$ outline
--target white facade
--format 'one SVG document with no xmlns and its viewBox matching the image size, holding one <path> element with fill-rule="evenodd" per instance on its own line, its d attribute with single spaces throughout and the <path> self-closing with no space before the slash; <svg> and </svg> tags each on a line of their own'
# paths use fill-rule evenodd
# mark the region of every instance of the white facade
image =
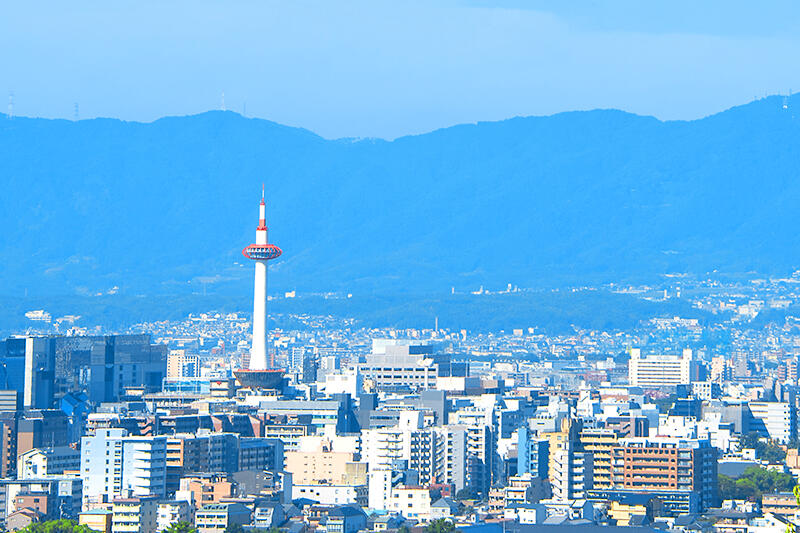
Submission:
<svg viewBox="0 0 800 533">
<path fill-rule="evenodd" d="M 788 442 L 790 439 L 796 435 L 796 420 L 795 415 L 789 403 L 783 402 L 749 402 L 749 408 L 752 418 L 750 421 L 750 430 L 758 432 L 762 436 L 784 443 Z"/>
<path fill-rule="evenodd" d="M 629 385 L 648 388 L 671 387 L 681 384 L 688 384 L 697 380 L 698 366 L 691 349 L 684 349 L 682 355 L 651 355 L 643 356 L 639 349 L 631 349 L 629 365 Z"/>
<path fill-rule="evenodd" d="M 589 452 L 576 452 L 572 445 L 551 451 L 550 462 L 550 480 L 553 500 L 562 502 L 585 497 L 587 491 L 593 487 L 593 455 Z"/>
<path fill-rule="evenodd" d="M 392 490 L 389 506 L 389 510 L 396 512 L 409 519 L 424 520 L 429 520 L 431 517 L 431 503 L 429 491 L 426 487 L 397 487 Z"/>
<path fill-rule="evenodd" d="M 166 446 L 167 440 L 165 436 L 150 437 L 127 436 L 126 430 L 118 428 L 98 429 L 95 436 L 81 438 L 81 478 L 83 482 L 83 495 L 84 509 L 89 502 L 107 501 L 121 497 L 141 497 L 153 495 L 164 498 L 166 491 Z"/>
<path fill-rule="evenodd" d="M 168 528 L 173 524 L 180 522 L 187 522 L 192 523 L 194 519 L 192 509 L 192 505 L 187 501 L 166 501 L 158 503 L 156 522 L 156 531 L 159 532 Z"/>
<path fill-rule="evenodd" d="M 363 390 L 363 377 L 357 367 L 336 372 L 326 373 L 324 379 L 324 383 L 322 390 L 328 395 L 345 393 L 350 394 L 351 398 L 356 398 Z"/>
<path fill-rule="evenodd" d="M 368 489 L 367 485 L 349 485 L 293 484 L 292 489 L 292 500 L 303 498 L 311 499 L 322 505 L 343 505 L 355 503 L 361 506 L 366 506 L 369 500 Z"/>
</svg>

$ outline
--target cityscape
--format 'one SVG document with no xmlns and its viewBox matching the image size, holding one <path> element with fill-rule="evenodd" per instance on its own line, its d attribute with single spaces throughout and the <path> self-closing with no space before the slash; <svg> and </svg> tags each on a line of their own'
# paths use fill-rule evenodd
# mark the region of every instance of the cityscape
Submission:
<svg viewBox="0 0 800 533">
<path fill-rule="evenodd" d="M 126 332 L 89 332 L 75 315 L 54 318 L 45 310 L 29 310 L 30 330 L 0 342 L 3 367 L 0 513 L 9 531 L 54 519 L 73 520 L 95 532 L 173 531 L 178 523 L 199 531 L 382 531 L 437 527 L 595 526 L 678 531 L 770 531 L 790 525 L 796 514 L 795 477 L 800 468 L 797 410 L 799 319 L 787 314 L 781 323 L 753 324 L 764 313 L 783 313 L 798 306 L 800 276 L 734 282 L 671 279 L 665 287 L 605 287 L 648 300 L 680 298 L 718 318 L 713 321 L 679 317 L 649 318 L 630 331 L 574 330 L 571 334 L 549 335 L 530 327 L 490 333 L 428 329 L 366 328 L 332 316 L 293 316 L 299 329 L 267 331 L 267 262 L 282 253 L 267 237 L 265 199 L 261 199 L 256 241 L 242 252 L 255 263 L 253 314 L 202 312 L 182 320 L 134 324 Z"/>
<path fill-rule="evenodd" d="M 800 9 L 794 4 L 699 3 L 335 0 L 240 2 L 95 2 L 68 7 L 46 0 L 37 8 L 14 0 L 0 10 L 1 90 L 8 90 L 8 111 L 0 114 L 0 533 L 796 533 L 800 520 L 800 240 L 796 231 L 800 189 L 798 69 Z"/>
</svg>

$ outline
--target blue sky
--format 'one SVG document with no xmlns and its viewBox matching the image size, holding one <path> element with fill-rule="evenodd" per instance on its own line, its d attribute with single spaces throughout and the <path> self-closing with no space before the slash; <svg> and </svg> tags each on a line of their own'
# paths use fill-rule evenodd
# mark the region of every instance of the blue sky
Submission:
<svg viewBox="0 0 800 533">
<path fill-rule="evenodd" d="M 13 93 L 16 115 L 72 118 L 76 101 L 81 119 L 102 116 L 147 121 L 166 115 L 185 115 L 220 108 L 223 91 L 227 109 L 309 129 L 327 137 L 395 137 L 462 123 L 591 108 L 616 108 L 666 119 L 693 119 L 769 94 L 800 90 L 800 4 L 791 2 L 695 1 L 646 2 L 642 1 L 435 0 L 419 1 L 348 0 L 156 1 L 18 1 L 0 4 L 0 111 L 4 111 L 7 95 Z"/>
</svg>

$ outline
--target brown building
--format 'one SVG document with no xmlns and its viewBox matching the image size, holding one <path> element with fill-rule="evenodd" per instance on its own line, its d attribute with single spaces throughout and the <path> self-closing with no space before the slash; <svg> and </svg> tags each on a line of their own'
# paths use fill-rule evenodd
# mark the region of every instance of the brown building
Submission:
<svg viewBox="0 0 800 533">
<path fill-rule="evenodd" d="M 770 513 L 784 517 L 793 516 L 798 511 L 797 500 L 793 493 L 788 492 L 766 494 L 762 494 L 762 513 Z"/>
<path fill-rule="evenodd" d="M 20 492 L 15 498 L 15 508 L 19 510 L 24 509 L 31 509 L 41 514 L 43 520 L 47 520 L 55 518 L 57 514 L 57 501 L 46 492 Z"/>
<path fill-rule="evenodd" d="M 615 489 L 624 489 L 663 494 L 670 492 L 691 492 L 697 494 L 701 508 L 706 509 L 716 506 L 718 501 L 718 490 L 717 467 L 718 450 L 706 440 L 658 437 L 625 439 L 613 451 L 613 484 Z"/>
<path fill-rule="evenodd" d="M 226 474 L 215 473 L 211 474 L 198 474 L 180 479 L 180 490 L 192 493 L 195 506 L 199 508 L 205 505 L 219 503 L 223 500 L 233 497 L 235 485 Z"/>
<path fill-rule="evenodd" d="M 16 473 L 17 463 L 17 424 L 18 414 L 14 411 L 4 411 L 0 413 L 0 477 L 4 478 L 10 477 Z"/>
<path fill-rule="evenodd" d="M 299 485 L 319 483 L 344 484 L 366 484 L 367 480 L 366 463 L 357 462 L 353 452 L 334 450 L 332 443 L 327 439 L 320 442 L 316 448 L 310 448 L 300 451 L 285 452 L 285 470 L 292 473 L 292 482 Z"/>
<path fill-rule="evenodd" d="M 25 412 L 17 422 L 17 445 L 15 461 L 22 454 L 34 448 L 43 448 L 65 446 L 69 445 L 68 419 L 65 413 L 60 410 L 34 410 Z"/>
<path fill-rule="evenodd" d="M 35 523 L 37 523 L 43 520 L 41 514 L 34 510 L 25 508 L 15 511 L 8 515 L 5 521 L 5 526 L 6 530 L 12 532 L 21 530 Z"/>
</svg>

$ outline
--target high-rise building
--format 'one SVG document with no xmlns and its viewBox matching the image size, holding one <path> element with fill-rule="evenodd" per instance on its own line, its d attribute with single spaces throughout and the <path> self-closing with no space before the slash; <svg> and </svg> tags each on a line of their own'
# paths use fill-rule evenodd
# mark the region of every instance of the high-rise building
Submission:
<svg viewBox="0 0 800 533">
<path fill-rule="evenodd" d="M 95 435 L 81 438 L 81 478 L 83 482 L 83 494 L 84 508 L 88 504 L 121 498 L 155 496 L 163 498 L 166 494 L 166 460 L 167 440 L 166 436 L 128 436 L 126 430 L 118 428 L 98 429 Z"/>
<path fill-rule="evenodd" d="M 693 493 L 698 496 L 700 505 L 703 509 L 714 507 L 718 502 L 718 485 L 717 470 L 718 450 L 707 440 L 658 437 L 622 439 L 619 446 L 614 449 L 613 478 L 615 488 L 627 489 L 647 493 L 653 492 L 661 495 L 665 506 L 681 506 L 686 493 Z M 674 494 L 674 501 L 670 498 L 670 494 Z"/>
<path fill-rule="evenodd" d="M 517 463 L 517 474 L 520 475 L 528 473 L 536 477 L 543 479 L 548 478 L 549 462 L 549 439 L 536 437 L 526 424 L 518 429 Z"/>
<path fill-rule="evenodd" d="M 593 487 L 593 459 L 592 454 L 583 450 L 580 438 L 580 433 L 583 429 L 581 421 L 566 417 L 561 422 L 560 431 L 544 434 L 549 440 L 549 476 L 553 500 L 564 501 L 585 498 L 588 490 Z"/>
<path fill-rule="evenodd" d="M 681 384 L 689 384 L 698 379 L 699 367 L 691 349 L 685 349 L 681 355 L 642 355 L 639 348 L 630 350 L 629 373 L 629 382 L 631 386 L 650 388 L 671 387 Z"/>
<path fill-rule="evenodd" d="M 166 345 L 153 345 L 149 335 L 119 335 L 115 336 L 33 337 L 12 337 L 0 342 L 0 389 L 17 391 L 18 400 L 17 405 L 21 408 L 50 409 L 57 406 L 61 399 L 71 393 L 86 393 L 89 401 L 95 403 L 117 401 L 124 396 L 127 388 L 144 388 L 145 392 L 160 391 L 166 371 Z"/>
<path fill-rule="evenodd" d="M 612 429 L 595 429 L 585 428 L 580 431 L 579 437 L 582 449 L 592 455 L 592 487 L 597 489 L 610 488 L 613 486 L 613 453 L 618 444 L 618 434 Z"/>
</svg>

